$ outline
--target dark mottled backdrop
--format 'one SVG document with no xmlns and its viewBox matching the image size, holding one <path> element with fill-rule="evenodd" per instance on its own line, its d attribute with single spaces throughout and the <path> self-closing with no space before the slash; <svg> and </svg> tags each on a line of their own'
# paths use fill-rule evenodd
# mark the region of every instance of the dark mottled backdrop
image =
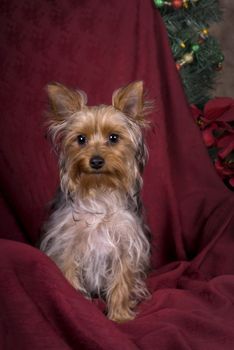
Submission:
<svg viewBox="0 0 234 350">
<path fill-rule="evenodd" d="M 212 28 L 212 34 L 213 32 L 220 42 L 225 58 L 223 69 L 220 73 L 218 80 L 218 83 L 214 91 L 214 95 L 219 96 L 225 96 L 234 97 L 234 20 L 233 22 L 234 14 L 234 1 L 228 0 L 219 0 L 224 13 L 222 22 Z"/>
</svg>

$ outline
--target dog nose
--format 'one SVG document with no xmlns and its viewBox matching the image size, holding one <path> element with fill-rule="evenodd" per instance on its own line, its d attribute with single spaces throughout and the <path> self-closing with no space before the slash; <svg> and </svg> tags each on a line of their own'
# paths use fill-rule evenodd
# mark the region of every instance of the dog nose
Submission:
<svg viewBox="0 0 234 350">
<path fill-rule="evenodd" d="M 90 160 L 90 164 L 91 168 L 95 169 L 99 169 L 103 167 L 102 166 L 104 165 L 104 159 L 102 157 L 98 156 L 93 156 Z"/>
</svg>

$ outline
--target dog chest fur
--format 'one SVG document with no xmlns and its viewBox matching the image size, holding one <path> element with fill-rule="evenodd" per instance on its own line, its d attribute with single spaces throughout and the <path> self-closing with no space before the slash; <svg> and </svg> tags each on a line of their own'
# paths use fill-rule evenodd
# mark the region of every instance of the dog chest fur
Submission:
<svg viewBox="0 0 234 350">
<path fill-rule="evenodd" d="M 149 245 L 141 226 L 141 223 L 133 211 L 127 210 L 128 203 L 126 198 L 119 196 L 118 192 L 98 193 L 98 200 L 95 195 L 82 200 L 77 197 L 75 201 L 66 203 L 53 213 L 48 224 L 47 235 L 41 247 L 59 266 L 62 270 L 66 269 L 65 265 L 69 261 L 69 257 L 73 259 L 78 270 L 83 272 L 76 277 L 84 288 L 86 294 L 99 293 L 105 289 L 108 281 L 114 278 L 116 267 L 120 265 L 123 258 L 128 260 L 128 263 L 142 270 L 144 264 L 148 263 Z"/>
</svg>

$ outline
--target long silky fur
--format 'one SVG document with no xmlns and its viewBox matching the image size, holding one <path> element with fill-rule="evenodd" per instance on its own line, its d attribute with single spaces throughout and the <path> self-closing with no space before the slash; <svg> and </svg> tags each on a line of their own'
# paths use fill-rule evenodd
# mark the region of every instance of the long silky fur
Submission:
<svg viewBox="0 0 234 350">
<path fill-rule="evenodd" d="M 98 198 L 88 198 L 85 200 L 76 199 L 67 201 L 64 196 L 61 204 L 61 197 L 59 207 L 52 215 L 46 226 L 46 234 L 41 244 L 41 249 L 56 262 L 60 269 L 66 273 L 66 263 L 72 258 L 77 275 L 77 288 L 90 297 L 93 293 L 99 295 L 108 294 L 108 287 L 114 279 L 116 268 L 121 267 L 122 261 L 122 257 L 125 256 L 128 265 L 135 277 L 134 288 L 131 292 L 133 298 L 139 301 L 146 297 L 147 293 L 143 280 L 149 266 L 149 253 L 150 249 L 149 242 L 145 234 L 142 221 L 135 212 L 136 208 L 131 206 L 136 201 L 130 201 L 125 197 L 119 196 L 119 192 L 106 192 L 98 194 Z"/>
<path fill-rule="evenodd" d="M 39 247 L 57 264 L 71 284 L 89 298 L 95 294 L 107 301 L 109 312 L 109 318 L 120 321 L 129 318 L 134 314 L 131 310 L 139 301 L 149 296 L 144 280 L 149 269 L 150 245 L 147 235 L 148 231 L 144 222 L 142 211 L 142 206 L 139 194 L 142 186 L 142 174 L 148 155 L 141 130 L 143 123 L 142 119 L 139 123 L 112 106 L 101 106 L 88 108 L 84 106 L 82 110 L 73 112 L 68 118 L 52 119 L 49 129 L 52 140 L 59 143 L 59 159 L 61 182 L 59 194 L 54 201 L 52 214 L 43 229 L 44 233 Z M 117 187 L 97 186 L 84 194 L 82 190 L 81 181 L 78 174 L 75 184 L 71 175 L 78 157 L 72 153 L 69 147 L 72 143 L 73 129 L 77 127 L 76 120 L 81 124 L 89 118 L 91 124 L 94 115 L 100 124 L 108 124 L 109 118 L 114 118 L 115 124 L 122 126 L 125 139 L 129 143 L 131 151 L 127 153 L 126 160 L 121 154 L 122 173 L 123 179 L 116 180 Z M 118 281 L 124 273 L 127 277 L 123 285 L 123 293 L 129 302 L 118 312 L 118 295 L 113 296 Z M 106 152 L 113 153 L 113 157 L 121 156 L 114 149 L 107 148 Z M 100 145 L 100 150 L 105 154 L 104 146 Z M 122 311 L 126 308 L 126 314 Z"/>
</svg>

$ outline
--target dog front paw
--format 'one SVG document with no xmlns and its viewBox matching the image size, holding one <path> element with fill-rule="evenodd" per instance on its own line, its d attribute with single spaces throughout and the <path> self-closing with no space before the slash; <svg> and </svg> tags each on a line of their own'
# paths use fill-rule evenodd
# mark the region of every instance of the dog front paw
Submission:
<svg viewBox="0 0 234 350">
<path fill-rule="evenodd" d="M 121 310 L 117 309 L 119 310 L 110 310 L 107 315 L 107 316 L 109 319 L 118 323 L 123 323 L 134 319 L 136 315 L 137 314 L 133 311 L 129 309 L 125 310 Z"/>
</svg>

